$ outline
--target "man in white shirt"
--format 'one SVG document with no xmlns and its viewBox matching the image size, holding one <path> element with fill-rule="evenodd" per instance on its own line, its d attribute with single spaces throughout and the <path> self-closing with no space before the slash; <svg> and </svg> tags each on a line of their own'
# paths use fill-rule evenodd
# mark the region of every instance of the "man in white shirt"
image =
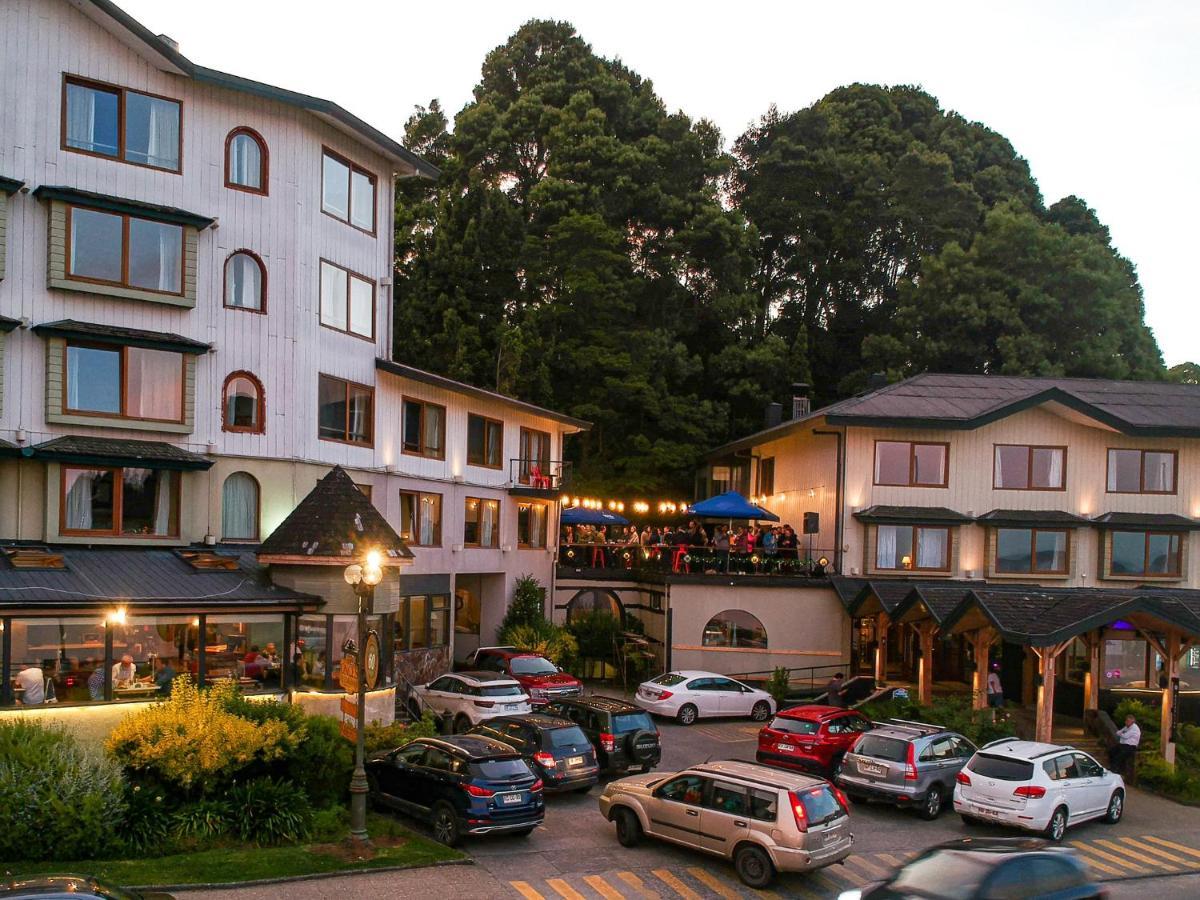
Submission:
<svg viewBox="0 0 1200 900">
<path fill-rule="evenodd" d="M 1004 705 L 1004 700 L 1003 689 L 998 670 L 998 666 L 994 665 L 987 676 L 986 683 L 986 689 L 988 706 L 994 708 L 1002 708 Z"/>
<path fill-rule="evenodd" d="M 119 662 L 115 663 L 112 669 L 112 685 L 114 689 L 126 687 L 132 685 L 136 679 L 136 666 L 133 658 L 131 654 L 125 654 Z"/>
<path fill-rule="evenodd" d="M 24 705 L 42 705 L 45 700 L 44 684 L 45 678 L 43 670 L 37 666 L 30 664 L 24 667 L 15 677 L 16 684 L 23 690 L 18 699 Z"/>
<path fill-rule="evenodd" d="M 1127 715 L 1125 722 L 1125 726 L 1116 732 L 1117 742 L 1110 750 L 1110 761 L 1114 770 L 1120 772 L 1124 770 L 1127 761 L 1133 757 L 1140 744 L 1141 734 L 1140 728 L 1137 724 L 1133 715 Z"/>
</svg>

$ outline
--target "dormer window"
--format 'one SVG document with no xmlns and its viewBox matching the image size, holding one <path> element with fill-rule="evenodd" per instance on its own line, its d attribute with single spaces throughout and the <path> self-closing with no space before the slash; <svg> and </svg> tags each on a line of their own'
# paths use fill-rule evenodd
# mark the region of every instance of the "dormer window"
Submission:
<svg viewBox="0 0 1200 900">
<path fill-rule="evenodd" d="M 227 188 L 266 195 L 268 191 L 268 153 L 265 140 L 255 131 L 245 126 L 232 130 L 226 140 L 226 157 L 225 184 Z"/>
</svg>

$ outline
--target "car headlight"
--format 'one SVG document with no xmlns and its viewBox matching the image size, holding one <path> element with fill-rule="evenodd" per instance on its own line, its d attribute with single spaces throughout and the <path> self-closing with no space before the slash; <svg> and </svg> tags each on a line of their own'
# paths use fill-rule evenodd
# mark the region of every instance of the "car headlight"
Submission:
<svg viewBox="0 0 1200 900">
<path fill-rule="evenodd" d="M 529 691 L 529 695 L 533 698 L 544 699 L 547 695 L 544 689 L 531 688 Z"/>
</svg>

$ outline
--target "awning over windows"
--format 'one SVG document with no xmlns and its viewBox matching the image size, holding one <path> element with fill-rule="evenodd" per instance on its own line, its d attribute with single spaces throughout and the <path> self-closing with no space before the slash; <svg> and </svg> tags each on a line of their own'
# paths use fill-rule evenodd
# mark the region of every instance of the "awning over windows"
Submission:
<svg viewBox="0 0 1200 900">
<path fill-rule="evenodd" d="M 966 524 L 973 521 L 971 517 L 945 507 L 919 507 L 874 505 L 853 514 L 860 522 L 875 524 L 916 524 L 929 525 L 942 524 L 949 525 Z"/>
<path fill-rule="evenodd" d="M 1161 530 L 1200 530 L 1200 521 L 1174 514 L 1157 514 L 1110 512 L 1093 519 L 1092 523 L 1103 528 L 1118 529 L 1125 528 Z"/>
<path fill-rule="evenodd" d="M 95 193 L 64 186 L 41 185 L 32 192 L 34 197 L 45 200 L 57 200 L 79 205 L 142 217 L 154 220 L 193 227 L 202 230 L 215 223 L 215 218 L 177 208 Z"/>
<path fill-rule="evenodd" d="M 1026 510 L 994 509 L 976 518 L 977 524 L 1000 527 L 1016 527 L 1020 528 L 1037 527 L 1074 527 L 1091 524 L 1091 520 L 1062 510 Z"/>
<path fill-rule="evenodd" d="M 89 465 L 118 466 L 148 469 L 186 470 L 207 470 L 213 465 L 213 461 L 201 455 L 161 442 L 68 435 L 53 439 L 28 449 L 22 454 L 41 460 Z"/>
<path fill-rule="evenodd" d="M 32 331 L 41 337 L 59 337 L 117 345 L 178 352 L 195 355 L 203 355 L 213 349 L 209 344 L 176 334 L 128 328 L 69 320 L 60 320 L 33 326 Z"/>
</svg>

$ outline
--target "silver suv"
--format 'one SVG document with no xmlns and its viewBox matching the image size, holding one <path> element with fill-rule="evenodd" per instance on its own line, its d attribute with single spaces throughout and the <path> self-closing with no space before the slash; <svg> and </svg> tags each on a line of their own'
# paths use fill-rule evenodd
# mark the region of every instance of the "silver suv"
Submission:
<svg viewBox="0 0 1200 900">
<path fill-rule="evenodd" d="M 844 757 L 835 781 L 852 799 L 880 799 L 902 807 L 913 807 L 923 819 L 935 819 L 945 802 L 953 796 L 957 774 L 976 751 L 976 747 L 963 736 L 940 726 L 902 720 L 890 719 L 879 723 L 875 729 L 864 734 Z"/>
<path fill-rule="evenodd" d="M 615 822 L 618 841 L 631 848 L 648 835 L 733 860 L 739 879 L 752 888 L 764 888 L 778 872 L 802 872 L 839 862 L 850 854 L 853 841 L 849 826 L 848 804 L 840 791 L 822 779 L 745 762 L 721 761 L 702 764 L 665 777 L 661 774 L 632 776 L 607 784 L 598 802 L 605 819 Z"/>
</svg>

